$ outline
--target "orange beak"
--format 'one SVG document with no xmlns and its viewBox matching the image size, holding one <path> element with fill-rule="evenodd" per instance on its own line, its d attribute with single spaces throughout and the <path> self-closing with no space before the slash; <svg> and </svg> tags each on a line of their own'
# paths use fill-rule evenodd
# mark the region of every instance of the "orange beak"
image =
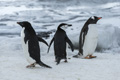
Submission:
<svg viewBox="0 0 120 80">
<path fill-rule="evenodd" d="M 102 17 L 98 17 L 98 19 L 102 19 Z"/>
</svg>

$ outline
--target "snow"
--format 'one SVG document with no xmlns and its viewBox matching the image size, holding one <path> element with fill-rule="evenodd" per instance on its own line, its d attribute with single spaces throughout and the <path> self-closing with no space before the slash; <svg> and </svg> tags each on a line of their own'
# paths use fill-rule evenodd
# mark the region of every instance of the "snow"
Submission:
<svg viewBox="0 0 120 80">
<path fill-rule="evenodd" d="M 30 69 L 25 68 L 26 65 L 28 64 L 22 55 L 23 53 L 19 52 L 21 53 L 15 53 L 18 54 L 22 54 L 19 56 L 1 56 L 0 59 L 0 64 L 2 65 L 0 71 L 1 74 L 0 77 L 1 80 L 14 80 L 12 79 L 20 80 L 24 80 L 28 79 L 33 80 L 67 80 L 97 80 L 111 80 L 116 79 L 114 80 L 119 80 L 120 78 L 119 73 L 120 75 L 120 71 L 119 69 L 120 65 L 118 64 L 120 59 L 120 55 L 119 54 L 115 54 L 109 53 L 110 54 L 104 53 L 97 53 L 93 54 L 99 56 L 95 59 L 89 59 L 91 60 L 86 59 L 82 59 L 70 58 L 72 59 L 68 60 L 68 63 L 61 62 L 59 65 L 55 65 L 54 58 L 54 56 L 47 55 L 46 52 L 44 52 L 45 56 L 42 56 L 42 59 L 45 63 L 50 65 L 51 67 L 52 65 L 52 69 L 43 68 L 38 66 L 34 68 Z M 75 52 L 77 52 L 76 50 Z M 71 57 L 70 55 L 69 57 Z"/>
<path fill-rule="evenodd" d="M 24 6 L 17 7 L 13 6 L 5 7 L 0 7 L 1 11 L 0 14 L 3 15 L 8 14 L 12 14 L 16 12 L 29 10 L 42 10 L 42 8 L 27 8 L 27 7 L 23 5 Z M 11 9 L 12 7 L 12 11 Z"/>
<path fill-rule="evenodd" d="M 1 1 L 17 1 L 15 0 L 0 0 Z"/>
<path fill-rule="evenodd" d="M 50 1 L 46 0 L 33 0 L 35 1 L 27 0 L 0 0 L 0 54 L 0 80 L 15 80 L 13 79 L 20 80 L 120 80 L 120 72 L 119 68 L 120 68 L 119 62 L 120 58 L 120 36 L 119 38 L 120 30 L 120 0 L 85 0 L 75 0 L 77 1 L 69 0 L 64 0 L 66 1 L 60 0 L 59 1 L 53 0 Z M 70 39 L 71 40 L 75 47 L 75 51 L 73 52 L 67 47 L 68 59 L 68 63 L 64 63 L 62 60 L 58 66 L 54 61 L 54 51 L 53 44 L 52 44 L 49 52 L 47 55 L 47 51 L 48 47 L 44 44 L 40 42 L 41 54 L 41 60 L 52 67 L 52 69 L 43 68 L 38 65 L 35 68 L 29 69 L 25 67 L 30 64 L 25 59 L 21 43 L 20 31 L 23 29 L 15 22 L 19 21 L 29 21 L 33 24 L 32 25 L 36 32 L 44 32 L 51 31 L 50 37 L 47 39 L 43 38 L 49 43 L 50 43 L 50 41 L 53 37 L 57 28 L 58 25 L 63 22 L 70 24 L 72 24 L 72 26 L 65 30 L 67 34 Z M 102 17 L 102 19 L 98 21 L 98 27 L 99 38 L 97 48 L 95 54 L 98 57 L 94 59 L 77 59 L 72 57 L 72 56 L 77 54 L 78 52 L 77 47 L 78 49 L 80 31 L 87 19 L 92 16 L 97 16 Z"/>
<path fill-rule="evenodd" d="M 106 8 L 110 8 L 120 6 L 120 3 L 116 2 L 112 2 L 114 3 L 108 3 L 104 5 L 100 5 L 102 6 L 100 7 L 105 9 Z"/>
</svg>

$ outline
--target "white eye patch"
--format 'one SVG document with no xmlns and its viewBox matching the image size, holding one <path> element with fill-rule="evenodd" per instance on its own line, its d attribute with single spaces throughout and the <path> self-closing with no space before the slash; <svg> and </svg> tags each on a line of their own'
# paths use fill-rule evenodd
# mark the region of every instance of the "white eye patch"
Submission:
<svg viewBox="0 0 120 80">
<path fill-rule="evenodd" d="M 90 18 L 94 20 L 96 18 L 93 16 Z"/>
<path fill-rule="evenodd" d="M 66 24 L 65 26 L 62 26 L 61 29 L 65 30 L 67 28 Z"/>
</svg>

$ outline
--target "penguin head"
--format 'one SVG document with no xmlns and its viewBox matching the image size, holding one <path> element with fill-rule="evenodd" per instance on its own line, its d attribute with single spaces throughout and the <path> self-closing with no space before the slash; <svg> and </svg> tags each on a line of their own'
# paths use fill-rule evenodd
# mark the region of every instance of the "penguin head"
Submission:
<svg viewBox="0 0 120 80">
<path fill-rule="evenodd" d="M 28 21 L 25 21 L 21 22 L 17 22 L 17 24 L 18 24 L 23 28 L 24 27 L 25 28 L 31 26 L 31 25 Z"/>
<path fill-rule="evenodd" d="M 71 24 L 63 23 L 62 23 L 58 26 L 58 30 L 60 28 L 64 30 L 68 27 L 73 26 Z"/>
<path fill-rule="evenodd" d="M 98 20 L 100 20 L 102 17 L 93 16 L 89 18 L 87 22 L 90 24 L 96 24 Z"/>
</svg>

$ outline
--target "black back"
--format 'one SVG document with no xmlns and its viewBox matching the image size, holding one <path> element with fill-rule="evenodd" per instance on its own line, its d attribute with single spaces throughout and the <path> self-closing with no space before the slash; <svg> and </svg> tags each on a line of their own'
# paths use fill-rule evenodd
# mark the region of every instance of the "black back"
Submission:
<svg viewBox="0 0 120 80">
<path fill-rule="evenodd" d="M 41 41 L 44 42 L 47 46 L 47 42 L 45 41 L 41 38 L 36 35 L 35 31 L 29 22 L 25 21 L 21 22 L 18 22 L 18 23 L 22 28 L 26 28 L 25 29 L 24 31 L 25 35 L 24 39 L 25 45 L 28 40 L 28 50 L 30 54 L 30 58 L 31 56 L 35 61 L 36 59 L 37 64 L 38 63 L 41 61 L 40 58 L 40 51 L 39 42 L 37 41 Z"/>
<path fill-rule="evenodd" d="M 22 27 L 26 29 L 24 31 L 25 35 L 24 39 L 25 45 L 28 40 L 28 51 L 30 55 L 30 57 L 34 59 L 38 65 L 39 64 L 41 66 L 49 68 L 53 68 L 43 63 L 40 58 L 40 51 L 39 42 L 37 41 L 40 41 L 46 44 L 47 45 L 48 45 L 47 42 L 40 37 L 37 36 L 34 30 L 29 22 L 25 21 L 23 22 L 16 22 Z"/>
<path fill-rule="evenodd" d="M 40 61 L 40 49 L 38 41 L 38 39 L 34 30 L 29 22 L 25 21 L 20 23 L 19 24 L 26 29 L 24 31 L 25 35 L 24 42 L 26 43 L 28 40 L 28 50 L 30 54 L 30 58 L 31 57 L 35 60 L 36 60 L 37 63 L 41 62 Z"/>
<path fill-rule="evenodd" d="M 58 58 L 62 59 L 66 59 L 66 54 L 67 56 L 66 51 L 66 42 L 70 45 L 72 52 L 74 50 L 72 42 L 70 40 L 66 34 L 66 33 L 62 28 L 61 30 L 61 26 L 67 25 L 69 24 L 60 24 L 58 27 L 58 28 L 53 38 L 50 43 L 48 50 L 49 52 L 49 49 L 53 41 L 54 41 L 54 46 L 55 56 L 56 60 Z M 70 26 L 71 26 L 71 25 L 70 24 Z"/>
</svg>

